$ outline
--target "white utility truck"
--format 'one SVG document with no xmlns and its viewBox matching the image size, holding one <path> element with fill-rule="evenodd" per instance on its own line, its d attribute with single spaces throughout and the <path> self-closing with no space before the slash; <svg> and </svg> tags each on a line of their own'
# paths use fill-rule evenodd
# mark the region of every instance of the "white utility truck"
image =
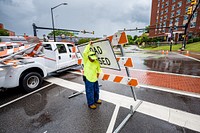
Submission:
<svg viewBox="0 0 200 133">
<path fill-rule="evenodd" d="M 7 88 L 11 88 L 19 86 L 25 90 L 25 91 L 29 92 L 33 91 L 37 89 L 41 86 L 44 76 L 45 78 L 49 73 L 54 72 L 56 72 L 68 69 L 77 65 L 78 60 L 76 56 L 76 54 L 74 50 L 75 46 L 73 43 L 65 42 L 41 42 L 43 43 L 34 44 L 30 44 L 32 45 L 28 48 L 20 51 L 3 58 L 0 58 L 0 89 Z"/>
</svg>

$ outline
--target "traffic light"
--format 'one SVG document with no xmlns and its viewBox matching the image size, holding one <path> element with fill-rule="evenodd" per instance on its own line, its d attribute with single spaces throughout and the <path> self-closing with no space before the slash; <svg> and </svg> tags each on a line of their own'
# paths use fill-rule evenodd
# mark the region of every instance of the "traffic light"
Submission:
<svg viewBox="0 0 200 133">
<path fill-rule="evenodd" d="M 187 13 L 188 15 L 192 14 L 192 6 L 188 7 Z"/>
<path fill-rule="evenodd" d="M 198 2 L 196 0 L 191 0 L 191 5 L 194 5 Z"/>
</svg>

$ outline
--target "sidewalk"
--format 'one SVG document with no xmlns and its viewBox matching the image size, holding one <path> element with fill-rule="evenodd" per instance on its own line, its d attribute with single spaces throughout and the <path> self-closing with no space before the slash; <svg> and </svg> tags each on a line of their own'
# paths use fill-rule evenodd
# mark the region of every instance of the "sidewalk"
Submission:
<svg viewBox="0 0 200 133">
<path fill-rule="evenodd" d="M 142 71 L 135 70 L 131 71 L 131 76 L 138 79 L 139 84 L 150 85 L 155 86 L 172 89 L 184 91 L 188 92 L 199 93 L 200 95 L 200 77 L 194 77 L 188 76 L 176 75 L 169 73 L 167 74 L 166 72 L 165 74 L 154 72 Z"/>
</svg>

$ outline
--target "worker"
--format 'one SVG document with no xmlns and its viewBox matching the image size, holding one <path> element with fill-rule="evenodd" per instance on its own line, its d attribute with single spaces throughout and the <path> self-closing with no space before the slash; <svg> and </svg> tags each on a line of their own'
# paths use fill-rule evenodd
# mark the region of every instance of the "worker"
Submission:
<svg viewBox="0 0 200 133">
<path fill-rule="evenodd" d="M 92 44 L 91 40 L 88 45 L 85 48 L 83 53 L 84 69 L 84 74 L 83 78 L 85 83 L 86 95 L 88 107 L 92 109 L 96 109 L 97 108 L 96 104 L 101 104 L 102 102 L 99 98 L 99 91 L 98 76 L 101 71 L 100 65 L 97 59 L 95 52 L 90 51 L 90 49 Z"/>
</svg>

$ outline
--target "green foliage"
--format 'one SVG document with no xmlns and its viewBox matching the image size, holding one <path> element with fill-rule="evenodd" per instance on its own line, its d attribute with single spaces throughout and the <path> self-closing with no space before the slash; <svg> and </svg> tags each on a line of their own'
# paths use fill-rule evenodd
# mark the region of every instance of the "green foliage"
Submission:
<svg viewBox="0 0 200 133">
<path fill-rule="evenodd" d="M 186 47 L 185 51 L 186 50 L 193 52 L 200 52 L 200 42 L 196 42 L 196 43 L 187 44 Z M 148 50 L 170 50 L 170 46 L 169 45 L 165 46 L 167 45 L 163 46 L 161 46 L 153 48 L 154 47 L 146 47 L 143 49 Z M 172 47 L 172 51 L 176 51 L 180 50 L 180 49 L 182 46 L 182 44 L 180 44 L 174 45 L 173 43 Z"/>
<path fill-rule="evenodd" d="M 134 43 L 134 42 L 131 35 L 127 35 L 128 41 L 129 42 L 128 45 L 133 45 Z"/>
<path fill-rule="evenodd" d="M 193 38 L 193 42 L 199 42 L 200 40 L 200 38 L 198 36 L 197 38 Z"/>
<path fill-rule="evenodd" d="M 133 38 L 133 41 L 135 41 L 138 37 L 136 34 Z"/>
<path fill-rule="evenodd" d="M 149 33 L 150 27 L 148 26 L 146 26 L 145 29 L 146 32 L 144 33 Z"/>
<path fill-rule="evenodd" d="M 193 39 L 189 39 L 187 43 L 189 43 L 187 44 L 193 43 Z"/>
<path fill-rule="evenodd" d="M 9 33 L 4 29 L 0 29 L 0 36 L 9 36 Z"/>
<path fill-rule="evenodd" d="M 64 34 L 66 36 L 74 36 L 74 33 L 69 32 L 61 30 L 55 30 L 54 33 L 55 31 L 55 36 L 59 36 Z M 52 32 L 47 35 L 51 36 L 53 35 L 53 30 Z"/>
<path fill-rule="evenodd" d="M 98 40 L 100 38 L 91 38 L 93 39 L 89 38 L 83 38 L 78 41 L 78 45 L 86 43 L 90 41 Z"/>
</svg>

